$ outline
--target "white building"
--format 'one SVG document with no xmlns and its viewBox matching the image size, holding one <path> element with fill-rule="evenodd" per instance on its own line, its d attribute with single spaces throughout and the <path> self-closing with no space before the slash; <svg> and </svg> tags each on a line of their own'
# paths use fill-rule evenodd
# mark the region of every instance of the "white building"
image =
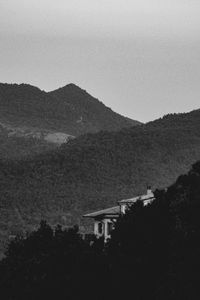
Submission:
<svg viewBox="0 0 200 300">
<path fill-rule="evenodd" d="M 118 202 L 118 205 L 113 207 L 101 210 L 84 215 L 83 217 L 87 218 L 91 218 L 94 219 L 94 233 L 98 238 L 100 237 L 104 237 L 105 241 L 109 238 L 112 230 L 114 226 L 114 223 L 120 215 L 125 213 L 127 208 L 137 201 L 141 201 L 146 205 L 150 203 L 155 199 L 150 187 L 147 188 L 147 193 L 143 195 L 141 195 L 128 199 L 124 199 Z"/>
</svg>

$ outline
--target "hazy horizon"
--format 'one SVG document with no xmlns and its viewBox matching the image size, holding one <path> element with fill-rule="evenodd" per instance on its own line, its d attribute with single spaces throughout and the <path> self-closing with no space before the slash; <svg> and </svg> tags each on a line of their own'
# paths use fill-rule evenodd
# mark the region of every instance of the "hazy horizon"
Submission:
<svg viewBox="0 0 200 300">
<path fill-rule="evenodd" d="M 20 0 L 16 1 L 8 0 L 1 0 L 0 8 L 0 82 L 15 83 L 27 83 L 38 87 L 43 90 L 50 91 L 70 83 L 76 84 L 117 112 L 130 118 L 145 122 L 158 118 L 168 113 L 186 112 L 199 108 L 200 84 L 199 85 L 200 71 L 200 3 L 196 0 L 135 0 L 129 1 L 115 0 L 78 0 L 71 1 L 65 0 L 54 1 L 50 0 Z"/>
</svg>

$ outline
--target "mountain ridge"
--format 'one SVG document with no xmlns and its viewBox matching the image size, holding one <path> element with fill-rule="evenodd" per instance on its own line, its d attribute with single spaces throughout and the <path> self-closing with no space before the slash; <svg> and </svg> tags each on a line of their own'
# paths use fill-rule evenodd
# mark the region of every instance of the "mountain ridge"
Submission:
<svg viewBox="0 0 200 300">
<path fill-rule="evenodd" d="M 54 91 L 48 92 L 41 90 L 37 87 L 27 84 L 6 84 L 0 83 L 0 122 L 5 130 L 0 130 L 0 137 L 9 145 L 13 136 L 16 140 L 20 134 L 20 138 L 25 140 L 20 150 L 20 142 L 17 147 L 18 151 L 14 153 L 15 157 L 17 153 L 23 155 L 25 154 L 24 143 L 28 152 L 31 156 L 32 150 L 36 146 L 38 153 L 44 150 L 44 143 L 46 143 L 46 148 L 50 149 L 68 141 L 68 137 L 72 138 L 88 132 L 97 132 L 101 130 L 118 130 L 121 128 L 140 124 L 140 123 L 126 118 L 114 112 L 97 99 L 93 97 L 84 90 L 74 84 L 67 85 Z M 17 133 L 14 135 L 10 135 L 10 127 Z M 32 142 L 30 138 L 34 139 L 36 145 L 32 149 Z M 30 148 L 26 145 L 30 141 Z M 47 137 L 43 138 L 44 134 L 49 136 Z M 6 151 L 4 155 L 6 156 Z M 6 136 L 7 129 L 7 138 Z"/>
<path fill-rule="evenodd" d="M 179 175 L 188 171 L 191 165 L 200 158 L 200 110 L 185 114 L 167 116 L 150 124 L 122 129 L 117 132 L 109 132 L 103 131 L 96 133 L 89 133 L 72 140 L 58 148 L 36 156 L 30 159 L 11 161 L 0 160 L 0 173 L 1 193 L 0 206 L 6 213 L 7 219 L 2 215 L 0 219 L 0 227 L 6 228 L 6 232 L 11 232 L 32 227 L 39 223 L 40 219 L 46 219 L 52 224 L 61 223 L 66 226 L 78 223 L 84 231 L 81 215 L 95 209 L 101 209 L 111 206 L 123 198 L 128 198 L 145 192 L 147 184 L 151 185 L 153 189 L 166 187 L 173 183 Z M 16 215 L 15 208 L 19 211 L 25 225 L 22 226 L 21 221 L 12 217 Z"/>
<path fill-rule="evenodd" d="M 200 109 L 182 114 L 171 114 L 157 120 L 139 126 L 123 128 L 113 131 L 102 130 L 95 133 L 90 132 L 79 136 L 75 139 L 70 139 L 68 143 L 62 145 L 58 148 L 48 149 L 39 153 L 34 149 L 34 155 L 29 157 L 21 156 L 17 157 L 10 156 L 8 160 L 0 154 L 0 187 L 1 191 L 0 204 L 1 211 L 0 218 L 0 236 L 2 241 L 10 235 L 31 230 L 37 226 L 41 219 L 45 219 L 52 225 L 59 223 L 68 226 L 77 223 L 83 233 L 88 224 L 83 223 L 81 215 L 90 211 L 115 205 L 116 201 L 144 193 L 147 185 L 151 185 L 152 189 L 165 187 L 174 182 L 179 175 L 187 172 L 193 163 L 200 159 Z M 0 151 L 5 145 L 5 152 L 13 148 L 18 151 L 16 139 L 9 148 L 2 138 Z M 68 103 L 76 105 L 79 101 L 78 97 L 73 103 L 74 95 Z M 62 99 L 63 90 L 56 94 L 57 99 Z M 84 115 L 87 106 L 83 106 L 80 114 Z M 90 115 L 93 108 L 87 113 Z M 35 143 L 31 146 L 35 149 Z M 24 148 L 28 147 L 25 143 Z"/>
</svg>

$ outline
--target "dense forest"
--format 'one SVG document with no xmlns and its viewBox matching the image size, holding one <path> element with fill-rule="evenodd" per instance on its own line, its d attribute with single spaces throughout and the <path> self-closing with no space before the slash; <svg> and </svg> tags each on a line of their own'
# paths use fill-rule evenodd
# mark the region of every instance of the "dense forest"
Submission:
<svg viewBox="0 0 200 300">
<path fill-rule="evenodd" d="M 200 147 L 200 110 L 186 114 L 170 115 L 145 125 L 129 128 L 116 132 L 107 132 L 103 131 L 95 134 L 87 134 L 71 141 L 66 145 L 61 146 L 59 150 L 51 151 L 43 155 L 36 156 L 31 159 L 12 161 L 0 160 L 0 184 L 1 192 L 0 205 L 1 209 L 0 222 L 0 236 L 3 241 L 10 235 L 33 230 L 39 223 L 41 219 L 45 219 L 52 225 L 59 223 L 66 227 L 77 223 L 83 233 L 88 227 L 82 221 L 81 215 L 95 209 L 101 209 L 114 204 L 119 200 L 137 195 L 141 193 L 145 193 L 147 184 L 151 185 L 153 189 L 169 186 L 180 174 L 189 170 L 190 165 L 199 159 Z"/>
<path fill-rule="evenodd" d="M 119 130 L 124 127 L 130 127 L 141 123 L 122 116 L 114 112 L 97 99 L 93 97 L 84 90 L 74 84 L 70 84 L 51 92 L 45 92 L 36 87 L 26 84 L 4 84 L 0 83 L 0 121 L 6 121 L 17 126 L 28 126 L 45 129 L 49 129 L 64 132 L 69 134 L 75 136 L 89 132 L 97 132 L 100 130 L 106 130 L 110 131 Z"/>
<path fill-rule="evenodd" d="M 131 298 L 136 299 L 162 299 L 166 300 L 189 299 L 199 299 L 200 295 L 199 281 L 200 273 L 199 241 L 200 235 L 200 162 L 196 162 L 187 175 L 182 175 L 167 189 L 155 190 L 155 201 L 144 207 L 142 202 L 138 201 L 129 209 L 125 215 L 120 217 L 116 223 L 109 242 L 104 245 L 103 241 L 90 237 L 83 239 L 79 232 L 77 226 L 65 230 L 59 225 L 53 229 L 43 220 L 38 229 L 24 236 L 18 236 L 7 246 L 6 257 L 0 262 L 0 290 L 5 299 L 13 300 L 36 299 L 123 299 Z"/>
<path fill-rule="evenodd" d="M 70 84 L 51 92 L 42 91 L 38 88 L 27 84 L 4 84 L 0 83 L 0 141 L 1 145 L 0 150 L 0 159 L 20 159 L 29 158 L 41 153 L 45 153 L 60 146 L 60 144 L 65 143 L 71 138 L 90 132 L 97 132 L 101 130 L 114 131 L 126 127 L 134 126 L 141 123 L 122 116 L 114 112 L 97 99 L 93 97 L 84 90 L 73 84 Z"/>
</svg>

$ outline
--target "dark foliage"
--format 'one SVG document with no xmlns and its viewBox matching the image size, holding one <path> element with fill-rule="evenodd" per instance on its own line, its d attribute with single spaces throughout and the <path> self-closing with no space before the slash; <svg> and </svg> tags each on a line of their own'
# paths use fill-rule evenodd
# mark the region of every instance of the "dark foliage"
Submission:
<svg viewBox="0 0 200 300">
<path fill-rule="evenodd" d="M 2 240 L 6 236 L 21 231 L 33 230 L 41 219 L 45 219 L 52 225 L 59 223 L 69 226 L 78 223 L 82 233 L 89 224 L 82 223 L 81 215 L 90 211 L 115 205 L 116 201 L 146 192 L 146 185 L 150 184 L 153 188 L 161 188 L 174 182 L 178 175 L 187 171 L 192 163 L 199 159 L 200 147 L 200 111 L 194 111 L 188 114 L 170 115 L 146 125 L 138 126 L 116 132 L 107 132 L 103 131 L 96 134 L 87 134 L 71 141 L 66 145 L 57 150 L 40 155 L 30 159 L 15 161 L 0 161 L 0 186 L 1 192 L 0 205 L 1 209 L 0 220 L 0 233 Z"/>
<path fill-rule="evenodd" d="M 79 299 L 79 296 L 86 297 L 87 293 L 93 293 L 101 279 L 98 274 L 106 274 L 106 266 L 104 256 L 102 253 L 102 248 L 103 244 L 99 240 L 94 246 L 90 246 L 89 242 L 84 241 L 78 232 L 78 227 L 74 227 L 67 230 L 58 225 L 54 230 L 43 220 L 38 230 L 33 232 L 25 237 L 17 237 L 10 243 L 6 253 L 6 258 L 1 262 L 0 269 L 0 287 L 1 295 L 4 295 L 4 299 L 59 299 Z M 101 299 L 99 294 L 96 299 Z M 95 273 L 98 269 L 99 273 Z"/>
<path fill-rule="evenodd" d="M 5 299 L 15 300 L 32 299 L 123 299 L 162 299 L 199 299 L 200 295 L 199 281 L 200 275 L 200 220 L 199 216 L 200 212 L 199 192 L 200 180 L 200 162 L 194 164 L 190 172 L 186 175 L 179 177 L 176 182 L 165 191 L 160 189 L 155 192 L 156 200 L 151 204 L 144 207 L 140 201 L 130 208 L 124 216 L 120 217 L 111 236 L 111 240 L 104 246 L 102 240 L 95 240 L 91 243 L 91 239 L 83 239 L 78 232 L 77 226 L 67 230 L 58 225 L 54 231 L 46 222 L 42 221 L 39 229 L 25 237 L 19 237 L 11 242 L 6 253 L 6 258 L 0 263 L 0 289 Z"/>
</svg>

